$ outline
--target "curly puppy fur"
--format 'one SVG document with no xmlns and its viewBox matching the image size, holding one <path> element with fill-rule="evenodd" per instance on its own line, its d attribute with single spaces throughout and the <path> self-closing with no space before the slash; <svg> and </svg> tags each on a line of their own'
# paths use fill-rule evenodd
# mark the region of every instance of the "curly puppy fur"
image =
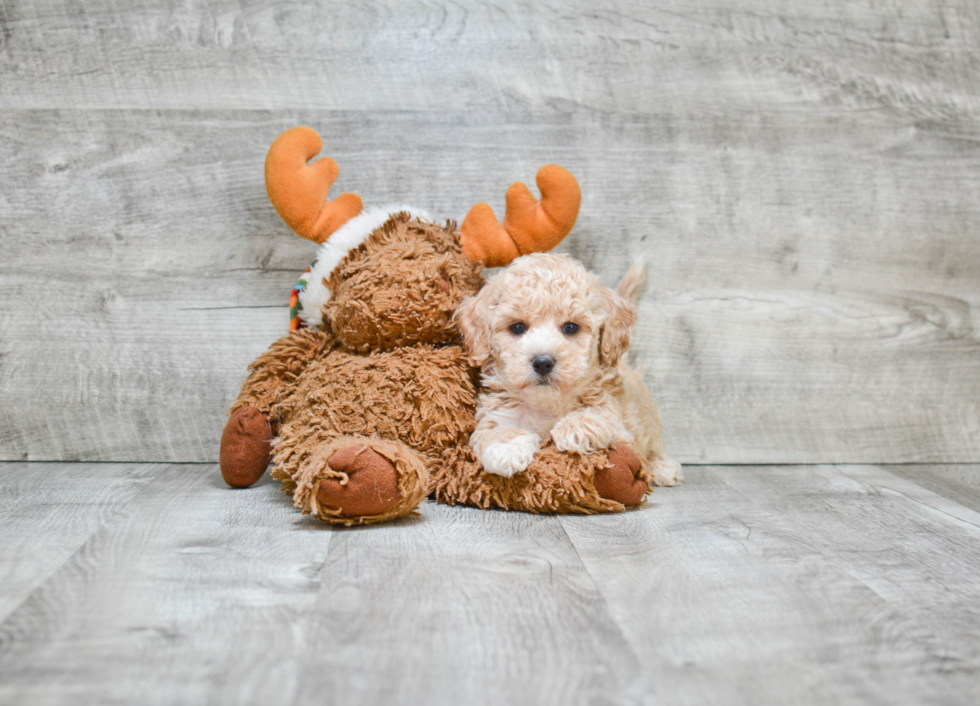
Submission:
<svg viewBox="0 0 980 706">
<path fill-rule="evenodd" d="M 455 313 L 471 360 L 482 368 L 484 392 L 479 397 L 475 430 L 469 440 L 485 471 L 506 477 L 525 471 L 548 438 L 557 450 L 589 455 L 620 443 L 632 445 L 648 465 L 649 482 L 656 485 L 674 485 L 681 479 L 680 466 L 664 454 L 659 413 L 639 375 L 624 362 L 636 321 L 635 298 L 643 278 L 642 268 L 634 266 L 615 292 L 605 287 L 578 262 L 565 255 L 535 254 L 521 257 L 489 281 L 477 296 L 465 299 Z"/>
</svg>

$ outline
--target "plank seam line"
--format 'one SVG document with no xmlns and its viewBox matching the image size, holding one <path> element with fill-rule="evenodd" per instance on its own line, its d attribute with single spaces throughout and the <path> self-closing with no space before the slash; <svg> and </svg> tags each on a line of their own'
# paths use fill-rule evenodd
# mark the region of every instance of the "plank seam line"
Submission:
<svg viewBox="0 0 980 706">
<path fill-rule="evenodd" d="M 604 611 L 609 616 L 609 621 L 616 629 L 626 647 L 640 668 L 639 677 L 646 684 L 646 675 L 643 669 L 644 663 L 635 647 L 626 635 L 611 609 L 607 598 L 600 588 L 593 575 L 584 561 L 578 549 L 564 525 L 563 519 L 567 515 L 555 515 L 556 519 L 581 566 L 596 592 L 600 596 Z"/>
<path fill-rule="evenodd" d="M 896 485 L 881 483 L 874 488 L 876 493 L 882 495 L 895 495 L 924 508 L 931 514 L 937 514 L 951 521 L 961 523 L 974 530 L 980 530 L 980 514 L 971 508 L 960 503 L 955 500 L 912 481 L 890 473 L 886 467 L 878 466 L 895 481 Z M 847 471 L 847 467 L 856 464 L 834 465 L 836 471 L 859 484 L 868 484 L 869 481 L 856 477 Z M 901 486 L 913 486 L 914 492 L 909 492 Z M 952 511 L 948 508 L 950 504 L 956 508 L 957 512 Z M 963 516 L 957 513 L 963 510 Z M 938 499 L 938 503 L 932 499 Z"/>
<path fill-rule="evenodd" d="M 37 592 L 41 590 L 84 549 L 98 536 L 105 531 L 116 517 L 126 508 L 140 497 L 165 474 L 164 469 L 154 476 L 127 501 L 123 503 L 92 531 L 79 546 L 35 586 L 16 606 L 12 607 L 0 621 L 1 627 L 32 598 Z M 165 464 L 141 463 L 129 465 L 146 466 L 160 465 L 165 466 L 181 465 L 179 464 Z"/>
</svg>

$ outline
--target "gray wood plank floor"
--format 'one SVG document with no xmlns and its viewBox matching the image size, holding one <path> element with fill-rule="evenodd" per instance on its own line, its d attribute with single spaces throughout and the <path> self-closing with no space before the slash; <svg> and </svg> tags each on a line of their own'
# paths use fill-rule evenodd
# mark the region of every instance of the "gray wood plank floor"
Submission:
<svg viewBox="0 0 980 706">
<path fill-rule="evenodd" d="M 270 704 L 354 703 L 367 704 L 787 704 L 976 704 L 980 694 L 980 466 L 691 466 L 685 485 L 658 491 L 643 509 L 618 516 L 544 517 L 424 504 L 419 514 L 385 526 L 335 530 L 298 515 L 270 480 L 242 492 L 224 488 L 214 465 L 48 464 L 4 463 L 0 473 L 0 704 Z"/>
</svg>

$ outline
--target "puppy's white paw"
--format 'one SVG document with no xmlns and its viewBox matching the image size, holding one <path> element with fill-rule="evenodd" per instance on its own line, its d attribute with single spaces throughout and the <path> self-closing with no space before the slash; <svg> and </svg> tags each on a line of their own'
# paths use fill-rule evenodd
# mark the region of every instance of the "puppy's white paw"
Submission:
<svg viewBox="0 0 980 706">
<path fill-rule="evenodd" d="M 650 482 L 654 486 L 675 486 L 683 480 L 682 465 L 672 459 L 663 459 L 655 462 L 651 465 Z"/>
<path fill-rule="evenodd" d="M 551 437 L 556 448 L 560 451 L 573 452 L 581 454 L 590 454 L 601 448 L 608 447 L 610 440 L 603 437 L 595 423 L 594 425 L 586 415 L 569 415 L 556 423 L 551 432 Z"/>
<path fill-rule="evenodd" d="M 481 461 L 485 471 L 506 477 L 511 477 L 517 473 L 524 471 L 531 463 L 535 454 L 539 450 L 541 439 L 537 434 L 523 434 L 507 441 L 495 443 L 488 445 L 482 454 Z"/>
</svg>

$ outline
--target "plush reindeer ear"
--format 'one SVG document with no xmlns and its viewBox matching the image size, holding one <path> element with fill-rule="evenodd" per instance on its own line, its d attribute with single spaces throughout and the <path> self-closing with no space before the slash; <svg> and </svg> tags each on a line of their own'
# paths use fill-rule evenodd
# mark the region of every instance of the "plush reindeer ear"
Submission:
<svg viewBox="0 0 980 706">
<path fill-rule="evenodd" d="M 603 314 L 603 321 L 600 328 L 599 351 L 600 362 L 610 366 L 616 366 L 621 358 L 629 348 L 631 336 L 636 327 L 636 310 L 632 303 L 620 295 L 605 287 L 598 287 L 598 294 Z"/>
<path fill-rule="evenodd" d="M 472 364 L 476 366 L 481 366 L 490 358 L 491 346 L 491 339 L 490 316 L 492 308 L 496 305 L 498 297 L 498 286 L 491 282 L 484 286 L 476 296 L 468 297 L 463 300 L 454 313 L 454 318 L 463 336 L 464 347 Z"/>
<path fill-rule="evenodd" d="M 506 209 L 503 223 L 498 222 L 490 206 L 485 203 L 476 204 L 469 212 L 460 227 L 460 237 L 464 254 L 473 261 L 480 261 L 487 267 L 505 266 L 521 255 L 552 250 L 570 231 L 577 218 L 581 201 L 580 187 L 574 176 L 564 168 L 550 163 L 539 169 L 535 180 L 542 196 L 539 201 L 522 182 L 513 183 L 506 192 Z"/>
</svg>

